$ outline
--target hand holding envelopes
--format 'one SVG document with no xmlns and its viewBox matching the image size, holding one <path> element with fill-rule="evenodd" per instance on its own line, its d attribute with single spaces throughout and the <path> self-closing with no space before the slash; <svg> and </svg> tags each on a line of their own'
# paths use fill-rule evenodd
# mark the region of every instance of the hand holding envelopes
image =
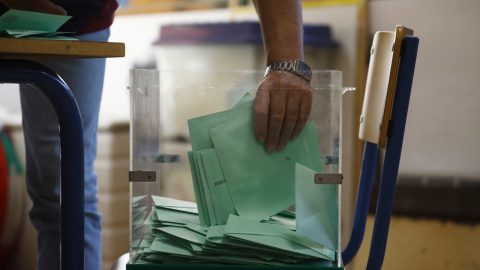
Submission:
<svg viewBox="0 0 480 270">
<path fill-rule="evenodd" d="M 313 180 L 316 172 L 302 165 L 297 163 L 295 171 L 295 193 L 297 228 L 297 233 L 324 245 L 329 248 L 336 250 L 338 249 L 338 207 L 336 199 L 336 194 L 337 190 L 336 185 L 319 184 L 315 184 Z"/>
<path fill-rule="evenodd" d="M 288 144 L 284 150 L 271 153 L 266 152 L 263 144 L 258 143 L 254 137 L 252 109 L 253 105 L 253 98 L 248 94 L 232 109 L 188 120 L 192 146 L 192 150 L 189 154 L 192 176 L 199 212 L 200 221 L 202 225 L 218 225 L 225 224 L 230 214 L 236 214 L 259 221 L 274 215 L 291 206 L 295 203 L 295 163 L 297 162 L 317 171 L 322 171 L 321 162 L 315 126 L 313 122 L 307 124 L 304 130 L 296 140 Z"/>
<path fill-rule="evenodd" d="M 276 214 L 295 204 L 295 163 L 299 163 L 318 171 L 322 170 L 316 131 L 314 122 L 309 122 L 296 140 L 289 142 L 284 150 L 271 153 L 266 152 L 263 144 L 258 143 L 254 137 L 252 112 L 250 111 L 225 123 L 210 129 L 210 133 L 234 205 L 238 215 L 259 221 Z"/>
</svg>

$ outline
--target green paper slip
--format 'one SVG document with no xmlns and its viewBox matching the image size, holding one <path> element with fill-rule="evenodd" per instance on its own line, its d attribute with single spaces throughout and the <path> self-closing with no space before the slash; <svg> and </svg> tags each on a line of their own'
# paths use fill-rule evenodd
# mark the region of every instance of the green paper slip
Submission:
<svg viewBox="0 0 480 270">
<path fill-rule="evenodd" d="M 75 32 L 58 32 L 40 31 L 20 30 L 3 30 L 5 34 L 12 37 L 19 38 L 56 38 L 57 35 L 66 34 L 71 34 Z M 77 39 L 71 38 L 69 38 L 75 40 Z M 66 37 L 61 37 L 64 38 L 68 38 Z"/>
<path fill-rule="evenodd" d="M 168 254 L 172 254 L 185 256 L 192 257 L 196 256 L 194 252 L 184 248 L 184 247 L 166 236 L 158 235 L 152 243 L 150 247 L 151 250 Z"/>
<path fill-rule="evenodd" d="M 226 225 L 219 225 L 210 227 L 206 238 L 208 242 L 216 244 L 220 247 L 228 247 L 240 249 L 240 250 L 254 254 L 259 257 L 264 257 L 271 258 L 269 257 L 280 258 L 289 258 L 289 261 L 299 261 L 308 257 L 301 254 L 292 254 L 291 252 L 269 247 L 268 246 L 253 244 L 251 242 L 243 241 L 239 241 L 235 239 L 231 238 L 224 234 L 225 229 Z"/>
<path fill-rule="evenodd" d="M 295 173 L 295 198 L 297 222 L 297 233 L 317 242 L 322 244 L 331 249 L 338 250 L 338 209 L 336 185 L 318 184 L 314 184 L 314 176 L 316 172 L 302 165 L 297 163 Z"/>
<path fill-rule="evenodd" d="M 195 118 L 188 120 L 188 124 L 193 151 L 188 152 L 188 155 L 195 195 L 198 207 L 200 221 L 202 225 L 208 226 L 217 224 L 213 207 L 210 199 L 208 195 L 209 191 L 205 191 L 206 185 L 206 177 L 205 172 L 201 166 L 203 165 L 197 152 L 214 147 L 209 134 L 209 127 L 212 127 L 229 120 L 251 110 L 253 102 L 253 98 L 250 94 L 246 93 L 237 103 L 233 109 Z"/>
<path fill-rule="evenodd" d="M 193 152 L 210 148 L 213 148 L 213 143 L 210 134 L 209 130 L 214 127 L 226 122 L 234 118 L 246 113 L 251 112 L 253 103 L 227 110 L 216 113 L 191 119 L 188 120 L 188 124 Z"/>
<path fill-rule="evenodd" d="M 155 228 L 159 228 L 167 226 L 178 227 L 185 227 L 186 225 L 186 223 L 178 223 L 165 221 L 161 221 L 158 225 L 156 224 L 151 227 Z"/>
<path fill-rule="evenodd" d="M 203 160 L 201 155 L 201 151 L 200 151 L 196 153 L 195 162 L 197 166 L 198 177 L 200 189 L 203 190 L 203 194 L 206 204 L 209 222 L 208 224 L 211 225 L 217 225 L 217 222 L 215 212 L 211 198 L 210 191 L 208 187 L 208 184 L 205 171 L 204 168 Z"/>
<path fill-rule="evenodd" d="M 143 239 L 140 243 L 139 247 L 142 248 L 148 248 L 150 247 L 152 243 L 151 241 L 144 240 Z"/>
<path fill-rule="evenodd" d="M 55 15 L 43 13 L 11 9 L 6 12 L 0 17 L 0 30 L 24 30 L 39 31 L 54 32 L 58 30 L 63 24 L 71 18 L 71 16 L 59 15 Z"/>
<path fill-rule="evenodd" d="M 315 124 L 314 122 L 307 123 L 304 129 L 295 141 L 289 142 L 284 150 L 271 153 L 266 152 L 264 145 L 257 142 L 254 135 L 253 127 L 252 112 L 250 111 L 225 123 L 210 129 L 210 134 L 222 168 L 237 213 L 241 216 L 259 221 L 276 214 L 295 204 L 295 162 L 300 163 L 321 172 L 321 161 Z"/>
<path fill-rule="evenodd" d="M 203 235 L 206 236 L 208 231 L 208 227 L 203 226 L 195 224 L 187 224 L 185 227 L 193 231 Z"/>
<path fill-rule="evenodd" d="M 193 251 L 186 249 L 181 245 L 177 243 L 171 239 L 165 236 L 157 236 L 153 242 L 150 248 L 153 251 L 191 259 L 191 260 L 195 259 L 199 261 L 208 261 L 218 263 L 224 263 L 247 264 L 269 264 L 267 261 L 256 258 L 250 257 L 237 256 L 225 255 L 207 255 L 199 254 Z"/>
<path fill-rule="evenodd" d="M 172 198 L 162 197 L 154 195 L 152 195 L 152 198 L 154 203 L 156 207 L 160 207 L 174 210 L 192 213 L 196 214 L 198 213 L 197 208 L 197 204 L 192 202 L 185 201 L 173 199 Z"/>
<path fill-rule="evenodd" d="M 17 156 L 10 140 L 5 132 L 0 132 L 0 143 L 2 143 L 7 161 L 8 167 L 9 168 L 13 167 L 15 169 L 15 173 L 20 174 L 23 172 L 21 163 L 20 162 Z"/>
<path fill-rule="evenodd" d="M 10 9 L 1 16 L 0 17 L 0 31 L 1 35 L 12 37 L 21 38 L 53 39 L 76 40 L 75 38 L 58 36 L 56 35 L 71 33 L 69 32 L 56 32 L 61 26 L 71 18 L 71 16 L 61 15 L 55 15 L 43 13 Z"/>
<path fill-rule="evenodd" d="M 251 96 L 247 91 L 242 98 L 232 107 L 235 108 L 241 107 L 243 106 L 253 104 L 254 98 L 255 97 Z"/>
<path fill-rule="evenodd" d="M 180 238 L 189 242 L 191 242 L 203 245 L 206 244 L 206 239 L 205 235 L 200 234 L 191 230 L 186 228 L 176 227 L 164 227 L 163 228 L 159 228 L 155 229 L 158 230 L 168 234 L 174 237 Z"/>
<path fill-rule="evenodd" d="M 156 208 L 155 211 L 157 215 L 159 221 L 164 222 L 168 222 L 180 224 L 188 224 L 190 223 L 195 224 L 199 224 L 199 222 L 198 215 L 186 212 L 179 211 L 173 210 L 169 210 L 160 208 Z"/>
<path fill-rule="evenodd" d="M 211 148 L 197 152 L 201 155 L 201 157 L 206 178 L 205 181 L 207 184 L 216 220 L 217 223 L 211 225 L 222 225 L 226 223 L 230 214 L 237 214 L 230 195 L 227 184 L 219 163 L 215 149 Z"/>
<path fill-rule="evenodd" d="M 225 227 L 224 234 L 234 238 L 270 247 L 284 250 L 293 253 L 300 254 L 314 258 L 318 258 L 322 259 L 331 260 L 335 260 L 335 251 L 287 229 L 283 229 L 278 227 L 253 221 L 248 219 L 232 215 L 231 215 L 226 226 Z"/>
<path fill-rule="evenodd" d="M 194 156 L 192 151 L 188 151 L 187 153 L 190 167 L 190 169 L 192 176 L 192 181 L 193 183 L 195 196 L 197 204 L 200 223 L 202 225 L 209 225 L 208 214 L 207 212 L 205 199 L 203 194 L 203 190 L 200 188 L 199 179 L 198 181 L 197 167 Z"/>
</svg>

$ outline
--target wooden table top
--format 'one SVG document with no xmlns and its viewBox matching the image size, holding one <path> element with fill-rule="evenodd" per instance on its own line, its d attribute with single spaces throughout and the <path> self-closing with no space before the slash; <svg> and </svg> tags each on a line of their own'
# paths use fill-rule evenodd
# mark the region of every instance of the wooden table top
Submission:
<svg viewBox="0 0 480 270">
<path fill-rule="evenodd" d="M 22 59 L 35 60 L 58 59 L 100 58 L 121 57 L 125 56 L 125 43 L 101 42 L 77 41 L 31 39 L 9 38 L 0 38 L 0 59 Z"/>
</svg>

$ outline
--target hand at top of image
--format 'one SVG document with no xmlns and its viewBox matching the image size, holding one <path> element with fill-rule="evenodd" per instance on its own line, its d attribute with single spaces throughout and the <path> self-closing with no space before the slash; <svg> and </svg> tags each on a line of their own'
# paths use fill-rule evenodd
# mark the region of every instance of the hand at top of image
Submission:
<svg viewBox="0 0 480 270">
<path fill-rule="evenodd" d="M 289 140 L 295 140 L 306 125 L 311 110 L 312 100 L 312 89 L 308 82 L 296 75 L 285 71 L 275 71 L 268 74 L 260 84 L 258 88 L 254 103 L 253 116 L 255 135 L 258 142 L 265 143 L 265 147 L 268 152 L 272 152 L 276 150 L 283 150 L 287 144 Z"/>
<path fill-rule="evenodd" d="M 57 15 L 67 15 L 67 12 L 59 5 L 55 4 L 48 0 L 0 0 L 0 2 L 8 8 L 26 11 L 31 11 Z"/>
</svg>

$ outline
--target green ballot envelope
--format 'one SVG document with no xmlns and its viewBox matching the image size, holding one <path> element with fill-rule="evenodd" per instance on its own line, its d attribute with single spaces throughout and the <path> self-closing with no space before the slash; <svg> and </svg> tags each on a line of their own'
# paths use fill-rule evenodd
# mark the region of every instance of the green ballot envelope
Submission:
<svg viewBox="0 0 480 270">
<path fill-rule="evenodd" d="M 225 224 L 227 221 L 230 214 L 237 214 L 233 203 L 230 194 L 228 187 L 219 162 L 217 156 L 216 150 L 214 148 L 210 148 L 199 152 L 201 156 L 201 160 L 203 161 L 203 169 L 206 177 L 205 181 L 210 194 L 210 197 L 213 207 L 217 224 Z"/>
<path fill-rule="evenodd" d="M 240 216 L 260 221 L 273 215 L 295 204 L 295 163 L 299 163 L 318 171 L 322 170 L 315 125 L 313 122 L 309 122 L 296 140 L 288 143 L 284 150 L 271 153 L 266 152 L 264 145 L 257 142 L 254 136 L 252 116 L 252 112 L 249 112 L 211 129 L 210 133 L 236 210 Z"/>
<path fill-rule="evenodd" d="M 188 125 L 190 134 L 190 138 L 193 152 L 215 147 L 214 146 L 210 134 L 210 129 L 237 117 L 243 114 L 250 112 L 252 109 L 252 103 L 245 105 L 241 106 L 228 110 L 188 120 Z"/>
<path fill-rule="evenodd" d="M 247 95 L 232 109 L 189 120 L 189 126 L 192 145 L 192 152 L 190 160 L 195 191 L 198 198 L 201 220 L 205 217 L 204 225 L 218 225 L 225 224 L 230 214 L 236 214 L 259 221 L 274 215 L 295 204 L 295 163 L 299 163 L 318 171 L 322 170 L 315 124 L 311 122 L 307 124 L 304 130 L 296 140 L 288 144 L 284 150 L 271 153 L 266 152 L 263 144 L 258 143 L 254 137 L 252 113 L 253 100 Z"/>
<path fill-rule="evenodd" d="M 337 190 L 336 185 L 320 184 L 315 184 L 313 180 L 316 172 L 298 163 L 297 162 L 295 172 L 295 199 L 297 227 L 297 233 L 317 242 L 322 244 L 331 249 L 338 250 L 338 217 Z"/>
<path fill-rule="evenodd" d="M 212 150 L 214 151 L 212 139 L 211 140 L 209 129 L 234 118 L 246 113 L 252 109 L 253 97 L 247 93 L 240 100 L 232 109 L 188 120 L 188 125 L 191 139 L 192 151 L 188 153 L 194 188 L 199 210 L 200 221 L 202 225 L 210 225 L 225 224 L 228 218 L 229 214 L 237 214 L 232 205 L 228 189 L 224 183 L 225 179 L 219 165 L 218 160 L 214 154 L 207 152 Z M 207 172 L 210 177 L 207 177 Z M 211 201 L 215 201 L 215 204 Z"/>
</svg>

